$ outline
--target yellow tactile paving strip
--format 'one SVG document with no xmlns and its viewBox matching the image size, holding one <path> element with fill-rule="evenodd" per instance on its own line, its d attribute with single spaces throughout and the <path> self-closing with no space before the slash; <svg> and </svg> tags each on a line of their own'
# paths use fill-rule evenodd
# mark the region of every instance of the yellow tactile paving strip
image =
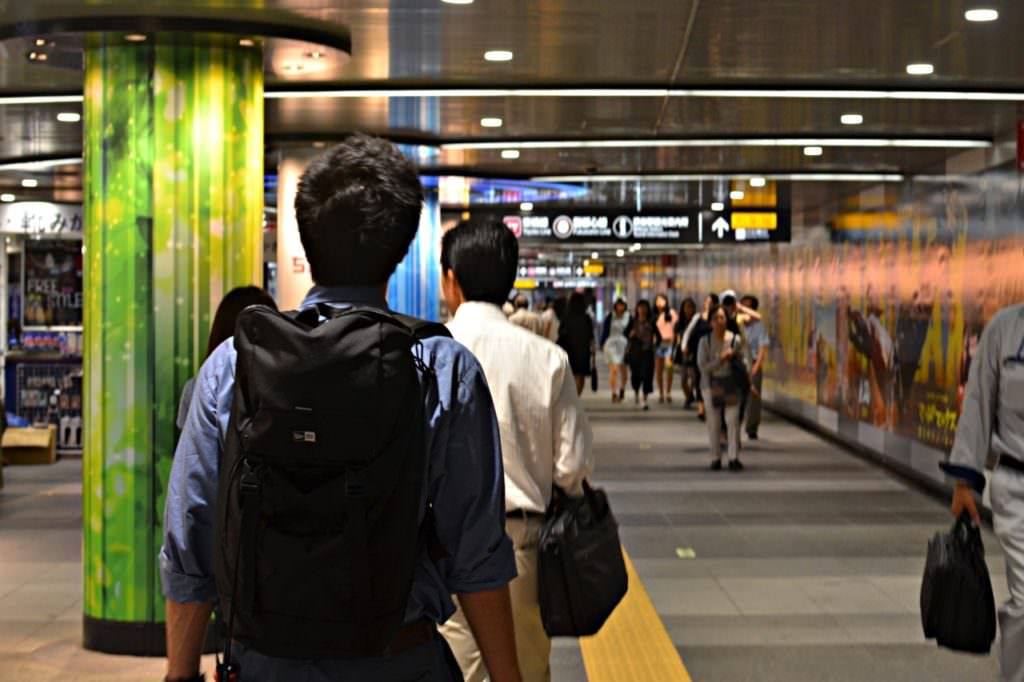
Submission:
<svg viewBox="0 0 1024 682">
<path fill-rule="evenodd" d="M 622 601 L 597 635 L 579 640 L 588 682 L 693 682 L 690 677 L 628 555 L 624 552 L 629 580 L 629 590 Z"/>
</svg>

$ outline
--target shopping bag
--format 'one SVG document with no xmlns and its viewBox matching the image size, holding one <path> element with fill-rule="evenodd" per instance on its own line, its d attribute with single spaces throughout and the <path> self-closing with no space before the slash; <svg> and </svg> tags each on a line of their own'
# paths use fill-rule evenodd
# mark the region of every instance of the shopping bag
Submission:
<svg viewBox="0 0 1024 682">
<path fill-rule="evenodd" d="M 543 626 L 549 636 L 589 636 L 597 633 L 626 593 L 628 580 L 616 522 L 611 512 L 606 495 L 602 490 L 594 490 L 584 481 L 584 496 L 576 498 L 570 497 L 556 487 L 547 512 L 539 543 L 539 600 Z"/>
<path fill-rule="evenodd" d="M 996 634 L 996 618 L 994 596 L 985 559 L 980 529 L 972 523 L 966 514 L 958 519 L 949 533 L 937 533 L 929 544 L 920 597 L 922 625 L 926 639 L 935 639 L 938 645 L 957 651 L 979 654 L 988 654 Z"/>
</svg>

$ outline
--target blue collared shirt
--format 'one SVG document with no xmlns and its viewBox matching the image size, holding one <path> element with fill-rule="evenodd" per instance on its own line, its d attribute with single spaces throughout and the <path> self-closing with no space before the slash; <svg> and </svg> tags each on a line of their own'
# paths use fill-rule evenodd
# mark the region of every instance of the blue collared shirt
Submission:
<svg viewBox="0 0 1024 682">
<path fill-rule="evenodd" d="M 452 339 L 437 337 L 422 342 L 426 364 L 433 367 L 438 383 L 438 393 L 429 392 L 425 412 L 428 418 L 429 456 L 428 492 L 437 535 L 446 556 L 435 564 L 422 550 L 406 614 L 406 623 L 425 617 L 441 624 L 455 611 L 451 595 L 491 590 L 507 584 L 517 575 L 513 549 L 505 530 L 505 500 L 500 435 L 491 397 L 481 366 L 470 352 Z M 231 339 L 217 348 L 198 372 L 191 404 L 172 467 L 165 506 L 164 543 L 159 556 L 163 594 L 178 603 L 213 601 L 216 597 L 213 562 L 219 460 L 226 437 L 232 404 L 236 353 Z M 302 307 L 326 303 L 340 306 L 365 305 L 386 309 L 382 292 L 376 289 L 313 287 Z"/>
</svg>

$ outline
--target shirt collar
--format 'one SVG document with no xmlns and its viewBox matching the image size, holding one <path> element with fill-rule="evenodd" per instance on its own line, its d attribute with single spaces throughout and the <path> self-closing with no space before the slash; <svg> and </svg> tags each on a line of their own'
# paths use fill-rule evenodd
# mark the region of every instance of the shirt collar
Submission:
<svg viewBox="0 0 1024 682">
<path fill-rule="evenodd" d="M 457 310 L 454 319 L 460 322 L 467 321 L 482 322 L 480 321 L 501 322 L 507 322 L 507 318 L 501 308 L 494 304 L 482 302 L 465 302 L 460 305 Z"/>
<path fill-rule="evenodd" d="M 377 286 L 322 286 L 318 285 L 311 288 L 301 306 L 303 308 L 314 306 L 322 303 L 333 304 L 364 305 L 387 310 L 387 302 L 381 287 Z"/>
</svg>

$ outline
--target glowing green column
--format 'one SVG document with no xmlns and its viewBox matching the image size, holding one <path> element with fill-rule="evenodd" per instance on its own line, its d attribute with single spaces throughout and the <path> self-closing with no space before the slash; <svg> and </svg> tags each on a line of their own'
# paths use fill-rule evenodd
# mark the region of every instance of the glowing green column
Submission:
<svg viewBox="0 0 1024 682">
<path fill-rule="evenodd" d="M 163 646 L 163 601 L 160 595 L 158 560 L 165 489 L 176 440 L 175 417 L 181 389 L 203 359 L 211 316 L 224 293 L 237 285 L 261 284 L 263 199 L 263 75 L 261 47 L 240 47 L 237 39 L 151 35 L 145 43 L 129 43 L 119 34 L 90 35 L 86 51 L 84 157 L 85 208 L 84 499 L 84 583 L 85 645 L 90 648 L 127 653 L 159 653 Z"/>
</svg>

